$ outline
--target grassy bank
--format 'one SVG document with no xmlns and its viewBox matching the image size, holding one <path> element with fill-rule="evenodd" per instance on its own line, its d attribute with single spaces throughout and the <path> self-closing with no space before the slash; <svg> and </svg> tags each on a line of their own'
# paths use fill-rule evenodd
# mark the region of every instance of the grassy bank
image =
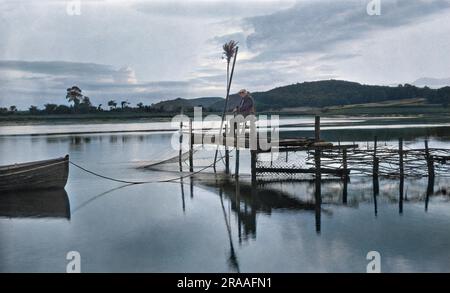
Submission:
<svg viewBox="0 0 450 293">
<path fill-rule="evenodd" d="M 66 123 L 70 123 L 74 122 L 81 123 L 117 123 L 133 121 L 134 122 L 167 121 L 180 113 L 170 112 L 151 113 L 139 112 L 99 112 L 101 113 L 78 114 L 67 114 L 33 115 L 25 113 L 18 113 L 6 115 L 0 115 L 0 125 L 25 124 Z M 361 115 L 368 116 L 409 116 L 422 115 L 430 117 L 438 117 L 441 119 L 445 117 L 450 118 L 450 108 L 432 105 L 395 105 L 383 106 L 363 105 L 327 108 L 311 108 L 303 110 L 293 111 L 270 111 L 260 112 L 257 114 L 275 114 L 283 116 L 316 115 L 330 116 L 341 115 L 357 116 Z M 204 112 L 205 115 L 210 114 L 220 115 L 222 113 L 216 112 Z M 193 113 L 184 113 L 192 117 Z"/>
</svg>

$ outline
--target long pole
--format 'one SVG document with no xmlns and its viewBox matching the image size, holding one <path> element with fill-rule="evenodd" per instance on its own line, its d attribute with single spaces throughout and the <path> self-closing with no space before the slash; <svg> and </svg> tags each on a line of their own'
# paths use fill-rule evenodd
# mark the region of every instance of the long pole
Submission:
<svg viewBox="0 0 450 293">
<path fill-rule="evenodd" d="M 189 119 L 189 164 L 190 172 L 193 172 L 193 145 L 194 141 L 193 134 L 193 124 L 192 119 Z"/>
<path fill-rule="evenodd" d="M 227 89 L 225 103 L 222 115 L 221 124 L 219 130 L 219 138 L 222 134 L 222 130 L 228 103 L 230 90 L 233 76 L 234 74 L 234 70 L 237 56 L 239 47 L 237 46 L 235 51 L 233 63 L 230 77 L 227 85 Z M 218 144 L 215 153 L 213 167 L 215 171 L 216 165 L 218 152 L 219 146 Z"/>
</svg>

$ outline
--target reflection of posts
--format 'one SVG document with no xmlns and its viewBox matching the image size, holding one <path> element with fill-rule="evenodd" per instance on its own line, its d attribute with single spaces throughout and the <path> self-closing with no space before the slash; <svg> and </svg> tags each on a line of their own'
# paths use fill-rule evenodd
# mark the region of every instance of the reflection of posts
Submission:
<svg viewBox="0 0 450 293">
<path fill-rule="evenodd" d="M 240 272 L 238 260 L 235 251 L 232 238 L 231 228 L 225 208 L 223 200 L 223 192 L 221 187 L 219 190 L 219 195 L 225 223 L 227 230 L 230 248 L 230 255 L 228 259 L 231 268 L 235 271 L 239 273 Z"/>
<path fill-rule="evenodd" d="M 193 187 L 193 178 L 191 175 L 190 180 L 190 197 L 191 199 L 194 198 L 194 194 L 193 189 L 194 185 Z"/>
<path fill-rule="evenodd" d="M 239 243 L 242 243 L 242 236 L 241 217 L 240 196 L 240 188 L 239 177 L 236 177 L 235 196 L 236 207 L 238 219 L 238 231 Z"/>
<path fill-rule="evenodd" d="M 428 209 L 429 197 L 433 195 L 434 193 L 434 177 L 428 177 L 427 192 L 426 191 L 425 206 L 425 210 L 427 213 Z"/>
<path fill-rule="evenodd" d="M 181 193 L 182 201 L 182 208 L 184 214 L 185 211 L 185 200 L 184 187 L 183 178 L 180 178 Z"/>
</svg>

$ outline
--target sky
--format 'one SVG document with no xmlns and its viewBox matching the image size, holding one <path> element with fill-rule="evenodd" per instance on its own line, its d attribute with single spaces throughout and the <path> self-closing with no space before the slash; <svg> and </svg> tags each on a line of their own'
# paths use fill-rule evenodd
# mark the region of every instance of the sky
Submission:
<svg viewBox="0 0 450 293">
<path fill-rule="evenodd" d="M 450 0 L 304 0 L 253 0 L 201 1 L 173 0 L 155 1 L 81 0 L 70 1 L 60 0 L 0 0 L 0 107 L 15 105 L 22 110 L 34 105 L 41 107 L 47 102 L 65 104 L 66 88 L 78 85 L 94 104 L 106 105 L 109 100 L 150 103 L 178 97 L 189 98 L 225 95 L 226 61 L 222 59 L 222 44 L 232 39 L 240 42 L 232 93 L 244 87 L 251 92 L 268 90 L 276 87 L 299 82 L 332 79 L 348 80 L 367 84 L 394 85 L 414 82 L 418 85 L 441 86 L 450 85 Z"/>
</svg>

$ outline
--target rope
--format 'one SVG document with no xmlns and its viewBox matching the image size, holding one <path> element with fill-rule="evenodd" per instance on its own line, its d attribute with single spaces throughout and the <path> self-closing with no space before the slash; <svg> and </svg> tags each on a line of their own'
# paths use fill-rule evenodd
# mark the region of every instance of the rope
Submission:
<svg viewBox="0 0 450 293">
<path fill-rule="evenodd" d="M 163 180 L 137 181 L 130 181 L 118 179 L 99 174 L 99 173 L 94 172 L 83 167 L 71 161 L 69 161 L 69 163 L 78 168 L 90 174 L 107 180 L 134 185 L 144 184 L 159 183 L 164 183 L 171 182 L 183 179 L 188 177 L 192 177 L 192 176 L 201 172 L 211 167 L 220 160 L 224 157 L 220 157 L 210 164 L 201 169 L 194 172 L 190 172 L 190 173 L 183 176 L 180 176 L 175 178 Z"/>
</svg>

